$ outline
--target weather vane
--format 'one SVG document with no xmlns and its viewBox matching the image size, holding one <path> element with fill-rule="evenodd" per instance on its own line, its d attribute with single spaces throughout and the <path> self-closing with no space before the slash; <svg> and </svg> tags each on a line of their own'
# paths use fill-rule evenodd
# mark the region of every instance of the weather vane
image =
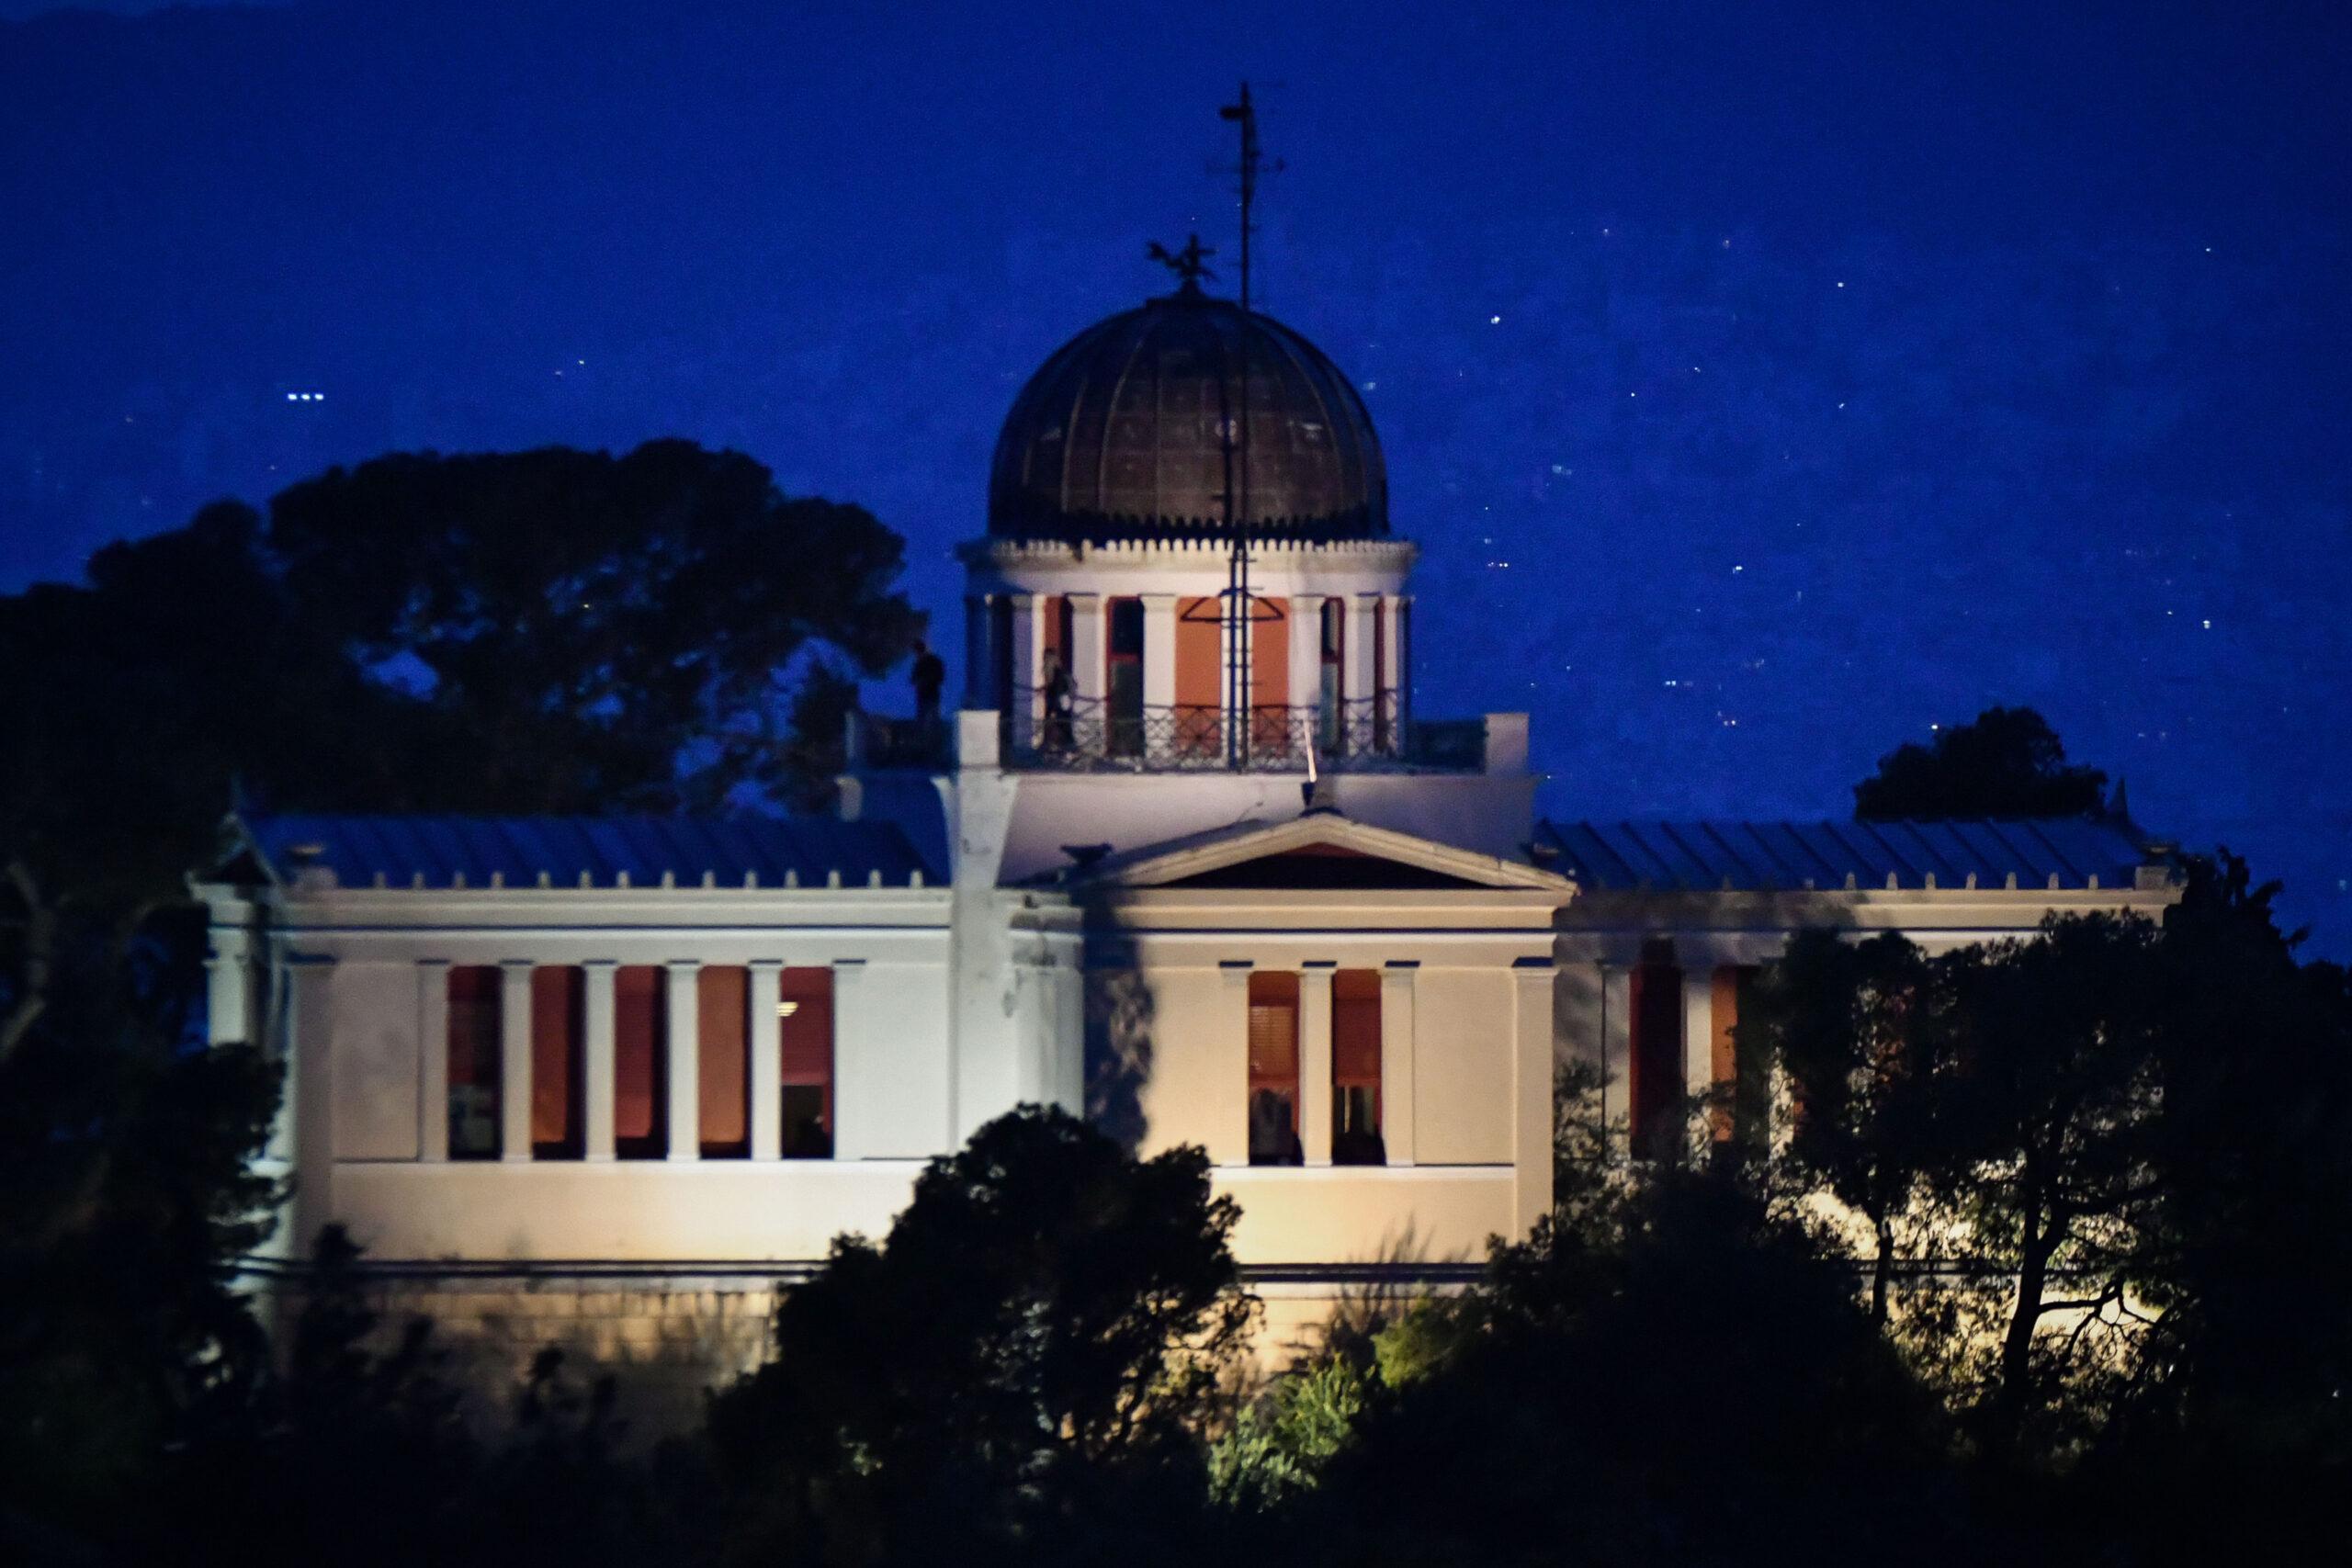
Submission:
<svg viewBox="0 0 2352 1568">
<path fill-rule="evenodd" d="M 1216 275 L 1205 265 L 1205 258 L 1216 254 L 1214 248 L 1202 246 L 1197 233 L 1193 233 L 1181 252 L 1171 253 L 1159 242 L 1148 243 L 1148 256 L 1167 266 L 1178 276 L 1185 290 L 1197 290 L 1200 278 L 1214 278 Z"/>
</svg>

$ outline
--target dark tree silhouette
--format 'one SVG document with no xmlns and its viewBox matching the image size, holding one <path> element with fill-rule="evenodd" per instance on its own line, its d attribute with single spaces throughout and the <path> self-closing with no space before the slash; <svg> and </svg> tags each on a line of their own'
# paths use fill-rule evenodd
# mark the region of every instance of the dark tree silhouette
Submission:
<svg viewBox="0 0 2352 1568">
<path fill-rule="evenodd" d="M 1210 1193 L 1205 1155 L 1189 1146 L 1138 1161 L 1068 1113 L 1029 1106 L 988 1123 L 960 1153 L 933 1161 L 883 1245 L 842 1236 L 819 1277 L 788 1292 L 775 1314 L 775 1359 L 713 1400 L 709 1436 L 738 1506 L 738 1547 L 778 1561 L 851 1562 L 918 1558 L 955 1540 L 959 1557 L 1047 1551 L 1170 1528 L 1164 1511 L 1198 1506 L 1204 1484 L 1198 1429 L 1223 1404 L 1222 1383 L 1243 1349 L 1257 1303 L 1240 1291 L 1227 1240 L 1238 1209 Z"/>
<path fill-rule="evenodd" d="M 1528 1243 L 1497 1248 L 1487 1280 L 1458 1304 L 1426 1308 L 1382 1348 L 1382 1394 L 1365 1398 L 1353 1432 L 1319 1468 L 1319 1484 L 1274 1517 L 1268 1554 L 1319 1562 L 1558 1563 L 1815 1562 L 1895 1540 L 1925 1562 L 1962 1561 L 1973 1539 L 1950 1470 L 1940 1414 L 1854 1301 L 1850 1281 L 1800 1227 L 1770 1220 L 1760 1201 L 1721 1176 L 1662 1168 L 1619 1193 L 1544 1223 Z"/>
<path fill-rule="evenodd" d="M 1914 1201 L 1932 1155 L 1923 1121 L 1934 1104 L 1928 1073 L 1940 1055 L 1928 1037 L 1944 1021 L 1933 967 L 1921 951 L 1899 935 L 1883 934 L 1855 944 L 1828 931 L 1805 931 L 1792 938 L 1782 960 L 1770 968 L 1739 1027 L 1742 1050 L 1783 1063 L 1799 1113 L 1792 1118 L 1783 1178 L 1819 1183 L 1870 1223 L 1876 1244 L 1870 1264 L 1871 1317 L 1885 1323 L 1897 1258 L 1895 1223 Z"/>
<path fill-rule="evenodd" d="M 406 682 L 434 743 L 423 763 L 400 776 L 408 798 L 453 809 L 555 810 L 718 804 L 745 784 L 786 791 L 786 721 L 797 659 L 821 642 L 866 674 L 877 674 L 913 649 L 923 620 L 891 586 L 903 563 L 903 540 L 858 506 L 781 496 L 768 470 L 749 457 L 665 439 L 618 457 L 556 447 L 507 455 L 393 455 L 293 486 L 272 501 L 266 540 L 300 620 L 331 630 L 364 666 Z"/>
<path fill-rule="evenodd" d="M 1880 759 L 1876 774 L 1855 785 L 1856 817 L 1865 819 L 1903 819 L 2078 817 L 2100 811 L 2106 775 L 2098 769 L 2066 763 L 2061 739 L 2034 709 L 1995 706 L 1969 723 L 1939 731 L 1931 746 L 1907 742 Z"/>
</svg>

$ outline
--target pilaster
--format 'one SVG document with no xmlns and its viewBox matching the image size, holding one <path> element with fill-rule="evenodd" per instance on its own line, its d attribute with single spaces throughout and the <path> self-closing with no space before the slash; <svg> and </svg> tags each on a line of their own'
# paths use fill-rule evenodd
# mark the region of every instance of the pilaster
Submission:
<svg viewBox="0 0 2352 1568">
<path fill-rule="evenodd" d="M 507 960 L 501 962 L 501 1008 L 500 1154 L 503 1162 L 528 1162 L 532 1157 L 532 964 L 526 960 Z"/>
<path fill-rule="evenodd" d="M 1415 987 L 1418 964 L 1394 960 L 1382 971 L 1381 988 L 1383 1139 L 1388 1166 L 1408 1167 L 1416 1163 L 1415 1130 L 1416 1042 Z"/>
<path fill-rule="evenodd" d="M 699 960 L 671 960 L 666 964 L 667 1041 L 667 1160 L 693 1162 L 700 1159 L 699 1030 Z"/>
<path fill-rule="evenodd" d="M 1172 594 L 1146 594 L 1141 596 L 1144 618 L 1143 680 L 1144 702 L 1147 708 L 1171 709 L 1175 701 L 1175 642 L 1177 597 Z"/>
<path fill-rule="evenodd" d="M 585 1121 L 584 1158 L 592 1162 L 609 1162 L 616 1158 L 616 960 L 588 960 L 582 964 L 583 986 L 583 1113 Z"/>
<path fill-rule="evenodd" d="M 1332 986 L 1335 964 L 1328 961 L 1314 961 L 1302 966 L 1299 993 L 1300 1130 L 1305 1165 L 1329 1167 L 1332 1161 L 1333 1084 Z"/>
<path fill-rule="evenodd" d="M 753 959 L 749 964 L 749 1011 L 751 1158 L 755 1161 L 776 1161 L 781 1156 L 781 1084 L 780 976 L 785 963 L 779 959 Z"/>
<path fill-rule="evenodd" d="M 417 964 L 418 999 L 418 1029 L 421 1068 L 419 1144 L 421 1160 L 430 1163 L 445 1163 L 448 1157 L 447 1013 L 448 962 L 429 959 Z"/>
<path fill-rule="evenodd" d="M 1555 1103 L 1554 1031 L 1555 967 L 1549 958 L 1521 958 L 1512 968 L 1514 1033 L 1512 1100 L 1514 1187 L 1514 1216 L 1521 1236 L 1552 1207 Z"/>
<path fill-rule="evenodd" d="M 1103 697 L 1106 679 L 1105 612 L 1102 596 L 1094 592 L 1070 592 L 1067 597 L 1069 609 L 1071 648 L 1068 651 L 1075 696 L 1082 706 L 1091 707 Z"/>
</svg>

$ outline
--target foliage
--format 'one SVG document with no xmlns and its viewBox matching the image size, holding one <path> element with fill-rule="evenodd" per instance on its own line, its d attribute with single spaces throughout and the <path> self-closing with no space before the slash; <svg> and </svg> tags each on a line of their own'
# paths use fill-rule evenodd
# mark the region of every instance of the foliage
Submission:
<svg viewBox="0 0 2352 1568">
<path fill-rule="evenodd" d="M 1966 724 L 1939 730 L 1931 747 L 1907 742 L 1880 759 L 1876 774 L 1855 786 L 1856 816 L 1863 819 L 1904 819 L 2079 817 L 2100 811 L 2106 774 L 2098 769 L 2066 763 L 2062 741 L 2041 715 L 2030 708 L 1994 706 Z"/>
<path fill-rule="evenodd" d="M 0 1067 L 0 1514 L 20 1511 L 78 1530 L 93 1529 L 141 1495 L 165 1446 L 224 1405 L 234 1406 L 266 1367 L 262 1327 L 221 1272 L 222 1259 L 250 1248 L 266 1234 L 274 1189 L 248 1166 L 276 1111 L 279 1075 L 256 1049 L 241 1045 L 189 1055 L 147 1008 L 79 983 L 66 984 Z"/>
<path fill-rule="evenodd" d="M 402 673 L 438 766 L 406 771 L 399 782 L 421 806 L 525 811 L 716 806 L 740 784 L 778 789 L 789 782 L 777 766 L 778 719 L 798 657 L 821 641 L 866 673 L 878 673 L 913 648 L 922 619 L 890 585 L 902 565 L 903 541 L 858 506 L 780 496 L 766 468 L 743 456 L 662 439 L 619 457 L 553 447 L 514 454 L 390 456 L 295 485 L 272 501 L 266 542 L 298 620 L 328 628 L 363 668 Z M 695 746 L 712 753 L 680 762 Z"/>
<path fill-rule="evenodd" d="M 1918 1122 L 1928 1105 L 1921 1073 L 1941 1055 L 1932 1037 L 1945 1012 L 1932 965 L 1914 945 L 1891 933 L 1851 943 L 1828 931 L 1797 932 L 1753 997 L 1750 1011 L 1737 1026 L 1744 1055 L 1779 1057 L 1802 1107 L 1791 1119 L 1782 1179 L 1818 1183 L 1869 1224 L 1875 1244 L 1871 1262 L 1871 1318 L 1886 1321 L 1895 1258 L 1895 1229 L 1918 1201 L 1928 1149 Z"/>
<path fill-rule="evenodd" d="M 1426 1318 L 1414 1374 L 1367 1403 L 1356 1430 L 1283 1517 L 1287 1544 L 1310 1561 L 1380 1562 L 1622 1562 L 1809 1560 L 1880 1541 L 1900 1521 L 1907 1550 L 1933 1555 L 1953 1539 L 1962 1506 L 1949 1477 L 1938 1415 L 1801 1228 L 1770 1217 L 1761 1201 L 1723 1176 L 1661 1169 L 1571 1216 L 1545 1221 L 1526 1243 L 1497 1247 L 1485 1283 Z"/>
<path fill-rule="evenodd" d="M 933 1161 L 883 1245 L 842 1236 L 819 1277 L 789 1292 L 776 1311 L 775 1359 L 713 1400 L 709 1438 L 735 1499 L 740 1548 L 794 1562 L 893 1562 L 928 1554 L 941 1540 L 967 1541 L 969 1552 L 1035 1554 L 1130 1527 L 1169 1497 L 1198 1496 L 1202 1475 L 1198 1433 L 1224 1406 L 1223 1386 L 1245 1346 L 1257 1303 L 1240 1292 L 1227 1240 L 1238 1209 L 1209 1192 L 1205 1155 L 1188 1146 L 1137 1162 L 1102 1134 L 1060 1111 L 1026 1107 L 987 1124 L 959 1153 Z"/>
</svg>

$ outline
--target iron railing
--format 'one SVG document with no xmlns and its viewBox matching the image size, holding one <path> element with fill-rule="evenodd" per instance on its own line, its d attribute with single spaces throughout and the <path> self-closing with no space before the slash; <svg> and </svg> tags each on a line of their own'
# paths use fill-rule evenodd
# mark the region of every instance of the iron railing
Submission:
<svg viewBox="0 0 2352 1568">
<path fill-rule="evenodd" d="M 1423 721 L 1406 718 L 1394 694 L 1323 705 L 1258 705 L 1238 726 L 1224 709 L 1204 704 L 1119 707 L 1105 698 L 1082 698 L 1015 690 L 1011 708 L 1000 716 L 1005 764 L 1021 768 L 1096 771 L 1301 772 L 1311 752 L 1320 771 L 1480 771 L 1486 762 L 1484 720 Z"/>
<path fill-rule="evenodd" d="M 1484 719 L 1420 720 L 1405 716 L 1393 695 L 1320 705 L 1261 705 L 1250 709 L 1245 733 L 1237 733 L 1221 708 L 1206 705 L 1147 705 L 1121 710 L 1107 699 L 1055 696 L 1051 702 L 1028 691 L 1015 691 L 1011 709 L 998 716 L 1003 764 L 1023 769 L 1116 772 L 1304 772 L 1311 750 L 1319 772 L 1481 772 L 1486 764 Z M 852 770 L 950 768 L 955 763 L 952 720 L 947 716 L 906 717 L 855 711 L 848 716 L 845 761 Z"/>
</svg>

